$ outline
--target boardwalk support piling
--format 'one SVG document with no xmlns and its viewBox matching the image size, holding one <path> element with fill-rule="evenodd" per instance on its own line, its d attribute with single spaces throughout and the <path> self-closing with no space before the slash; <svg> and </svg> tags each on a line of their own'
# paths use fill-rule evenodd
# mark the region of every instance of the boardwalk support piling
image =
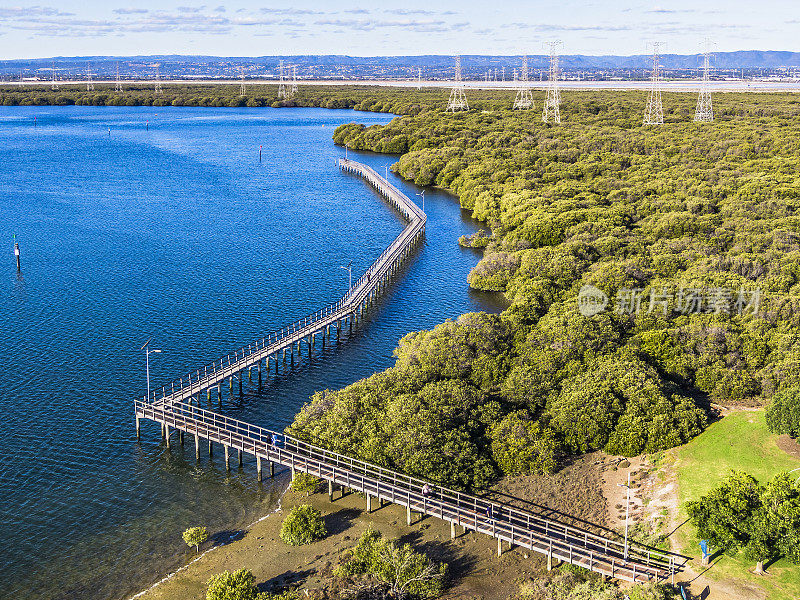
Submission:
<svg viewBox="0 0 800 600">
<path fill-rule="evenodd" d="M 257 461 L 257 478 L 258 482 L 262 482 L 262 461 L 261 456 L 257 455 L 256 457 Z"/>
</svg>

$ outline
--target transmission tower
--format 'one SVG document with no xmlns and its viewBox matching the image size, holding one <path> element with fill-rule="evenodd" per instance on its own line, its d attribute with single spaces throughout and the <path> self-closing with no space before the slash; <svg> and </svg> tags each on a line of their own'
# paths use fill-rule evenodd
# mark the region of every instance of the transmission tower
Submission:
<svg viewBox="0 0 800 600">
<path fill-rule="evenodd" d="M 155 80 L 155 94 L 161 94 L 163 91 L 160 76 L 160 64 L 155 64 L 156 71 Z"/>
<path fill-rule="evenodd" d="M 240 97 L 246 97 L 245 78 L 244 67 L 240 66 L 239 68 L 240 72 Z"/>
<path fill-rule="evenodd" d="M 117 63 L 116 68 L 116 75 L 115 92 L 122 92 L 123 90 L 122 84 L 121 84 L 119 68 L 119 63 Z"/>
<path fill-rule="evenodd" d="M 54 62 L 52 64 L 52 71 L 51 69 L 52 76 L 52 80 L 51 89 L 55 91 L 55 90 L 59 90 L 59 84 L 57 83 L 56 74 L 56 70 Z"/>
<path fill-rule="evenodd" d="M 280 60 L 279 65 L 279 70 L 280 80 L 278 90 L 278 98 L 286 99 L 288 97 L 287 94 L 284 76 L 284 64 L 283 60 Z"/>
<path fill-rule="evenodd" d="M 463 110 L 469 110 L 468 103 L 464 92 L 464 88 L 462 80 L 461 60 L 461 56 L 455 56 L 455 76 L 454 85 L 451 92 L 446 112 L 455 112 Z"/>
<path fill-rule="evenodd" d="M 528 62 L 528 56 L 524 54 L 522 62 L 522 68 L 520 78 L 522 83 L 520 88 L 518 90 L 514 101 L 513 108 L 522 110 L 527 109 L 534 109 L 534 104 L 532 91 L 529 85 Z"/>
<path fill-rule="evenodd" d="M 90 64 L 87 63 L 87 91 L 94 91 L 94 85 L 92 79 L 92 72 L 91 74 Z"/>
<path fill-rule="evenodd" d="M 551 121 L 557 124 L 561 124 L 560 111 L 561 96 L 558 82 L 559 78 L 559 59 L 558 50 L 563 42 L 557 40 L 550 43 L 550 57 L 549 80 L 547 90 L 547 94 L 543 110 L 542 120 L 545 124 Z"/>
<path fill-rule="evenodd" d="M 710 71 L 711 55 L 710 51 L 711 45 L 710 41 L 706 39 L 703 66 L 703 76 L 695 113 L 694 122 L 712 122 L 714 119 L 711 94 L 709 85 L 710 77 Z"/>
<path fill-rule="evenodd" d="M 417 87 L 418 91 L 421 90 L 422 85 L 421 82 L 421 68 L 418 68 L 418 76 Z"/>
<path fill-rule="evenodd" d="M 653 60 L 653 70 L 651 78 L 651 88 L 648 103 L 644 115 L 643 125 L 662 125 L 664 122 L 662 101 L 661 78 L 660 55 L 660 49 L 663 44 L 662 42 L 654 42 L 652 58 Z"/>
<path fill-rule="evenodd" d="M 297 80 L 297 66 L 293 64 L 292 69 L 292 81 L 290 91 L 290 95 L 293 96 L 297 93 L 298 89 Z"/>
</svg>

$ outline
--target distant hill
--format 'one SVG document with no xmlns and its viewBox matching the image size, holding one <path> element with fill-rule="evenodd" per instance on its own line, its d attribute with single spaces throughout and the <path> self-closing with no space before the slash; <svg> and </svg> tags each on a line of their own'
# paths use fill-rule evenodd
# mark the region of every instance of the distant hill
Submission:
<svg viewBox="0 0 800 600">
<path fill-rule="evenodd" d="M 0 61 L 0 76 L 7 80 L 28 77 L 50 78 L 54 66 L 60 78 L 82 78 L 86 76 L 87 64 L 91 64 L 93 76 L 105 78 L 115 76 L 118 63 L 122 78 L 148 78 L 155 74 L 155 64 L 159 64 L 162 78 L 238 78 L 242 66 L 247 77 L 275 77 L 280 59 L 296 66 L 299 77 L 336 78 L 400 78 L 415 77 L 421 68 L 425 78 L 448 78 L 452 75 L 453 57 L 438 55 L 357 57 L 342 55 L 322 55 L 233 57 L 174 55 L 116 57 L 106 56 L 58 57 L 42 59 L 21 59 Z M 800 67 L 800 53 L 784 51 L 749 51 L 715 53 L 713 65 L 718 71 L 733 70 L 757 71 Z M 635 71 L 647 71 L 651 65 L 651 58 L 645 55 L 619 56 L 563 55 L 559 63 L 564 71 L 596 73 L 613 72 L 635 76 Z M 521 56 L 463 55 L 462 62 L 465 78 L 482 79 L 489 70 L 506 68 L 505 79 L 511 79 L 513 70 L 521 68 Z M 662 66 L 667 70 L 684 71 L 697 69 L 701 63 L 701 55 L 666 54 L 661 57 Z M 532 54 L 529 58 L 529 68 L 535 77 L 548 67 L 549 56 Z"/>
</svg>

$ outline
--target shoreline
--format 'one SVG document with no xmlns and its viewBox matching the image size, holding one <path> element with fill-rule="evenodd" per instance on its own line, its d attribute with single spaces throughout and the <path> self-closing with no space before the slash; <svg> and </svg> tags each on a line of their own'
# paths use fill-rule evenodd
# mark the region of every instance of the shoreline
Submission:
<svg viewBox="0 0 800 600">
<path fill-rule="evenodd" d="M 124 598 L 124 600 L 135 600 L 144 596 L 163 584 L 169 581 L 198 561 L 202 559 L 208 554 L 232 544 L 241 539 L 258 524 L 272 516 L 282 511 L 284 499 L 291 489 L 291 485 L 289 482 L 279 495 L 276 507 L 271 510 L 232 535 L 225 541 L 212 546 L 193 557 L 190 561 L 164 576 L 145 589 L 134 594 Z"/>
</svg>

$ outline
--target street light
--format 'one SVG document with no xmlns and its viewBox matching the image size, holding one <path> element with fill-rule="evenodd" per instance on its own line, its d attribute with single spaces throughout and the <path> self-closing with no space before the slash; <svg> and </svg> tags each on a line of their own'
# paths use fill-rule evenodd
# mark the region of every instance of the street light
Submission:
<svg viewBox="0 0 800 600">
<path fill-rule="evenodd" d="M 150 387 L 149 364 L 149 354 L 154 353 L 159 353 L 163 352 L 159 349 L 150 349 L 149 345 L 152 338 L 151 338 L 140 348 L 145 352 L 146 358 L 146 366 L 147 388 L 147 396 L 149 401 L 150 391 Z"/>
<path fill-rule="evenodd" d="M 388 165 L 384 165 L 385 171 L 385 178 L 388 182 Z"/>
<path fill-rule="evenodd" d="M 620 487 L 626 487 L 626 515 L 625 519 L 624 542 L 624 560 L 627 561 L 628 559 L 628 537 L 629 519 L 630 497 L 630 477 L 631 475 L 629 470 L 627 484 L 616 484 Z"/>
<path fill-rule="evenodd" d="M 418 196 L 421 196 L 422 200 L 422 210 L 424 213 L 424 202 L 425 190 L 423 190 L 421 191 L 423 192 L 415 194 Z"/>
<path fill-rule="evenodd" d="M 341 266 L 340 268 L 345 270 L 348 271 L 349 279 L 349 291 L 352 291 L 352 261 L 346 266 Z"/>
</svg>

